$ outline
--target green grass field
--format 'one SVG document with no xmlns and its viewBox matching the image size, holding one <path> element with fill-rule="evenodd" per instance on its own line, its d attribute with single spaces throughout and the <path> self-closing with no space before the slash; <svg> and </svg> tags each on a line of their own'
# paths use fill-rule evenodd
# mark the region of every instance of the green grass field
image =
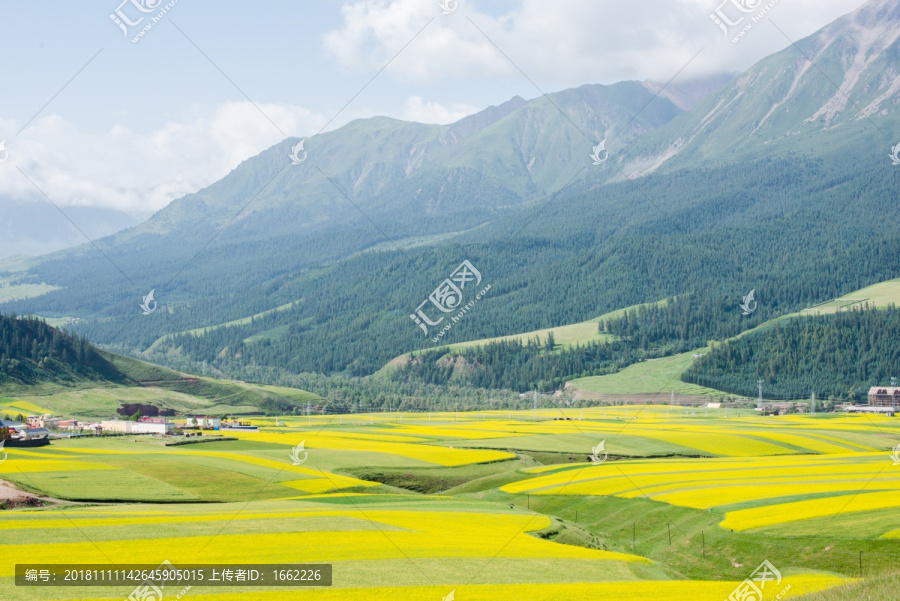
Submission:
<svg viewBox="0 0 900 601">
<path fill-rule="evenodd" d="M 681 381 L 680 376 L 689 366 L 693 360 L 692 355 L 706 352 L 707 348 L 690 352 L 636 363 L 615 374 L 582 378 L 572 380 L 572 385 L 577 389 L 603 394 L 662 394 L 661 401 L 667 400 L 667 393 L 690 395 L 706 395 L 712 397 L 724 397 L 727 393 Z"/>
<path fill-rule="evenodd" d="M 0 511 L 0 594 L 17 601 L 125 599 L 128 587 L 38 589 L 12 586 L 10 565 L 25 562 L 215 563 L 316 561 L 334 564 L 335 588 L 302 591 L 193 587 L 189 595 L 201 600 L 302 599 L 440 598 L 455 590 L 460 599 L 583 599 L 588 597 L 721 601 L 765 559 L 777 566 L 790 590 L 782 599 L 832 600 L 843 594 L 867 594 L 874 601 L 889 601 L 898 566 L 900 517 L 896 510 L 840 510 L 823 517 L 794 516 L 777 526 L 735 531 L 722 526 L 731 510 L 845 494 L 813 487 L 806 494 L 701 508 L 668 503 L 643 494 L 552 494 L 528 489 L 543 478 L 599 483 L 623 473 L 632 475 L 623 484 L 659 488 L 634 470 L 649 465 L 654 478 L 691 488 L 683 470 L 713 469 L 724 461 L 732 472 L 744 464 L 766 470 L 767 478 L 798 480 L 789 466 L 799 461 L 811 483 L 830 482 L 833 470 L 817 471 L 815 460 L 877 471 L 877 480 L 854 497 L 877 491 L 896 479 L 887 451 L 900 436 L 900 420 L 832 415 L 767 417 L 741 412 L 652 405 L 565 410 L 498 411 L 475 414 L 388 415 L 305 418 L 260 419 L 261 431 L 236 433 L 237 440 L 173 447 L 151 445 L 126 437 L 61 440 L 37 449 L 12 449 L 0 468 L 0 478 L 32 492 L 81 503 Z M 602 439 L 609 460 L 593 467 L 587 456 Z M 298 466 L 290 453 L 303 440 L 306 454 Z M 719 477 L 702 475 L 698 481 L 715 488 Z M 762 483 L 749 478 L 747 492 L 752 495 Z M 491 448 L 508 453 L 485 461 Z M 748 448 L 767 454 L 747 455 Z"/>
<path fill-rule="evenodd" d="M 262 385 L 189 375 L 124 356 L 103 352 L 103 356 L 124 375 L 124 380 L 114 382 L 91 380 L 61 383 L 45 382 L 34 385 L 8 384 L 0 387 L 0 412 L 14 413 L 51 413 L 77 418 L 113 418 L 121 404 L 148 404 L 186 414 L 235 415 L 264 412 L 282 412 L 293 407 L 303 407 L 308 402 L 320 399 L 317 395 L 298 389 L 276 386 Z"/>
<path fill-rule="evenodd" d="M 839 311 L 861 306 L 867 302 L 869 306 L 884 307 L 890 304 L 900 304 L 900 278 L 879 283 L 845 295 L 837 299 L 808 308 L 802 311 L 802 315 L 821 315 L 834 313 Z"/>
</svg>

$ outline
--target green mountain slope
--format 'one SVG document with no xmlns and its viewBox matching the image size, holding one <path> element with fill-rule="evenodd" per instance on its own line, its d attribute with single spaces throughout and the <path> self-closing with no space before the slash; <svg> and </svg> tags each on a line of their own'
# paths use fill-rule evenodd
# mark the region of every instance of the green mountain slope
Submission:
<svg viewBox="0 0 900 601">
<path fill-rule="evenodd" d="M 874 148 L 885 162 L 892 146 L 900 140 L 895 118 L 888 123 L 878 117 L 896 116 L 900 89 L 896 75 L 897 59 L 900 48 L 900 6 L 894 0 L 871 0 L 857 10 L 839 19 L 812 35 L 761 61 L 687 113 L 630 145 L 620 158 L 624 172 L 646 174 L 657 169 L 672 170 L 699 163 L 718 164 L 752 161 L 762 153 L 769 155 L 795 153 L 834 160 L 856 147 Z"/>
<path fill-rule="evenodd" d="M 318 400 L 318 396 L 297 389 L 259 385 L 195 376 L 96 349 L 83 338 L 52 327 L 40 319 L 0 315 L 0 397 L 8 397 L 2 405 L 8 405 L 12 411 L 21 403 L 49 411 L 65 411 L 70 415 L 106 417 L 113 416 L 120 403 L 153 404 L 160 407 L 216 413 L 264 412 L 281 414 L 298 412 L 308 401 Z"/>
<path fill-rule="evenodd" d="M 685 299 L 648 320 L 616 323 L 621 332 L 637 341 L 635 358 L 658 352 L 680 353 L 737 335 L 764 322 L 900 274 L 900 244 L 894 235 L 877 232 L 877 225 L 900 221 L 896 192 L 900 176 L 869 129 L 900 133 L 891 79 L 879 76 L 895 48 L 900 18 L 891 4 L 873 0 L 864 12 L 839 20 L 797 45 L 820 49 L 833 81 L 870 82 L 857 99 L 878 92 L 878 110 L 862 120 L 845 111 L 830 112 L 825 125 L 807 119 L 836 95 L 808 70 L 796 78 L 797 56 L 786 51 L 763 60 L 712 98 L 681 115 L 638 83 L 578 88 L 530 102 L 516 100 L 449 126 L 421 126 L 380 119 L 360 121 L 308 141 L 309 160 L 281 173 L 290 140 L 250 160 L 216 185 L 173 204 L 141 227 L 104 242 L 118 266 L 136 282 L 133 287 L 95 251 L 84 248 L 33 262 L 22 281 L 63 287 L 36 298 L 4 305 L 12 309 L 50 316 L 79 316 L 78 330 L 111 350 L 132 353 L 187 371 L 197 371 L 204 362 L 235 377 L 254 378 L 256 373 L 370 375 L 401 354 L 433 347 L 432 338 L 415 325 L 409 315 L 466 259 L 476 266 L 492 289 L 440 342 L 452 344 L 578 323 L 623 307 L 674 297 Z M 591 166 L 584 137 L 601 137 L 625 122 L 632 142 L 611 141 L 612 160 Z M 758 90 L 746 88 L 747 78 L 760 83 L 755 103 L 774 109 L 766 119 L 752 112 L 720 113 Z M 638 160 L 659 164 L 660 148 L 684 147 L 664 169 L 642 168 Z M 155 287 L 161 308 L 150 315 L 140 315 L 140 298 Z M 743 317 L 738 304 L 750 290 L 756 290 L 760 310 Z M 615 160 L 629 173 L 650 173 L 634 182 L 616 182 Z M 230 208 L 248 203 L 245 211 L 225 230 Z M 559 182 L 583 170 L 584 174 L 559 192 Z M 257 199 L 252 192 L 271 177 L 272 182 Z M 648 106 L 632 123 L 630 109 Z M 838 33 L 853 43 L 833 42 Z M 783 129 L 792 119 L 800 129 Z"/>
</svg>

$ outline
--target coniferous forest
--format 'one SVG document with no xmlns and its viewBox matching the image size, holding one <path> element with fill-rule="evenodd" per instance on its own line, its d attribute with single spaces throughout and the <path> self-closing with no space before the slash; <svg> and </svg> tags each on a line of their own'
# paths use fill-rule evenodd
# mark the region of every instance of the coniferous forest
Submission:
<svg viewBox="0 0 900 601">
<path fill-rule="evenodd" d="M 92 379 L 114 375 L 116 370 L 89 344 L 86 338 L 50 327 L 43 319 L 0 314 L 0 383 L 17 383 L 32 384 L 43 381 L 70 381 L 78 379 Z"/>
<path fill-rule="evenodd" d="M 682 380 L 752 397 L 756 392 L 756 379 L 762 379 L 766 398 L 796 399 L 808 398 L 814 393 L 821 399 L 865 401 L 870 386 L 883 385 L 900 374 L 900 309 L 893 306 L 887 309 L 861 308 L 832 315 L 799 317 L 783 320 L 763 329 L 715 346 L 711 352 L 698 360 L 682 376 Z"/>
</svg>

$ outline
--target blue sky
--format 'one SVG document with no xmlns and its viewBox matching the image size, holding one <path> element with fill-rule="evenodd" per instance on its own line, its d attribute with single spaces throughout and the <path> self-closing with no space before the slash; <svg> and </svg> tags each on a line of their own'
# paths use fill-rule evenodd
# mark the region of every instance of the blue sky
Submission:
<svg viewBox="0 0 900 601">
<path fill-rule="evenodd" d="M 147 213 L 219 179 L 243 160 L 288 137 L 315 134 L 405 43 L 410 45 L 335 119 L 331 129 L 356 118 L 378 115 L 444 124 L 516 95 L 532 98 L 540 94 L 515 66 L 544 90 L 553 91 L 588 83 L 612 83 L 626 79 L 667 81 L 700 52 L 684 71 L 681 80 L 727 71 L 736 72 L 789 44 L 769 23 L 760 24 L 739 44 L 728 43 L 708 17 L 720 0 L 459 0 L 457 10 L 444 16 L 437 0 L 266 0 L 259 2 L 180 0 L 135 44 L 108 18 L 123 0 L 0 0 L 0 36 L 6 48 L 0 66 L 0 140 L 6 139 L 10 159 L 0 169 L 0 199 L 33 200 L 36 192 L 11 165 L 26 171 L 58 204 L 117 208 L 135 214 Z M 862 0 L 782 0 L 768 15 L 795 40 L 805 36 L 862 4 Z M 128 0 L 121 10 L 135 20 L 140 13 Z M 20 135 L 16 133 L 40 111 L 37 117 Z M 161 0 L 132 0 L 156 5 Z M 510 58 L 502 57 L 491 40 Z M 253 101 L 252 105 L 229 79 Z"/>
</svg>

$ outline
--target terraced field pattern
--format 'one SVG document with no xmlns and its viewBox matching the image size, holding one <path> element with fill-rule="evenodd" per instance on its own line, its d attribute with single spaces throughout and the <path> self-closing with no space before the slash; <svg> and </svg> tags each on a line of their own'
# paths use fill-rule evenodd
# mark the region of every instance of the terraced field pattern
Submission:
<svg viewBox="0 0 900 601">
<path fill-rule="evenodd" d="M 43 448 L 10 448 L 0 467 L 0 478 L 21 489 L 48 497 L 46 506 L 0 510 L 0 599 L 17 601 L 127 599 L 134 587 L 16 587 L 13 578 L 16 563 L 175 564 L 332 563 L 333 586 L 300 588 L 194 586 L 188 590 L 166 590 L 164 599 L 221 600 L 443 599 L 482 600 L 634 599 L 722 601 L 766 560 L 778 569 L 781 581 L 768 583 L 765 599 L 818 599 L 895 572 L 900 564 L 900 467 L 890 453 L 900 440 L 898 420 L 879 416 L 805 415 L 762 417 L 749 410 L 703 409 L 655 405 L 548 411 L 253 418 L 260 431 L 221 432 L 234 439 L 176 446 L 159 445 L 150 437 L 60 439 Z"/>
</svg>

